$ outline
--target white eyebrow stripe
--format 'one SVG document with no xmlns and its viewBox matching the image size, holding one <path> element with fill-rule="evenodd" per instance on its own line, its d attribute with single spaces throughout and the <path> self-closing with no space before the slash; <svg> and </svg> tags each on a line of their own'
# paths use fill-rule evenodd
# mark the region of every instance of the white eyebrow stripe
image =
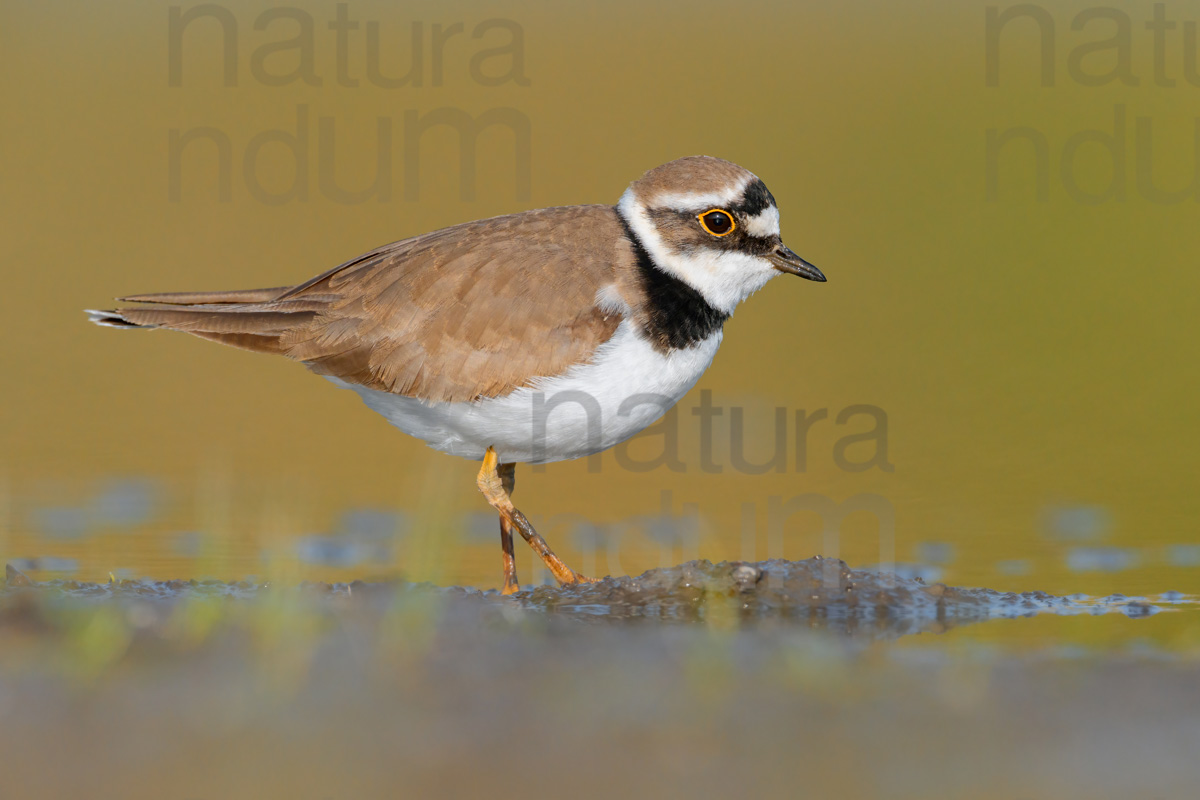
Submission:
<svg viewBox="0 0 1200 800">
<path fill-rule="evenodd" d="M 769 205 L 757 215 L 744 219 L 744 226 L 747 233 L 752 236 L 762 238 L 770 238 L 776 236 L 780 233 L 780 220 L 778 208 L 773 205 Z"/>
<path fill-rule="evenodd" d="M 746 188 L 755 176 L 747 176 L 734 185 L 719 192 L 695 193 L 697 192 L 669 193 L 657 195 L 647 201 L 647 205 L 657 208 L 667 208 L 679 211 L 707 210 L 716 207 L 727 208 L 742 197 Z"/>
</svg>

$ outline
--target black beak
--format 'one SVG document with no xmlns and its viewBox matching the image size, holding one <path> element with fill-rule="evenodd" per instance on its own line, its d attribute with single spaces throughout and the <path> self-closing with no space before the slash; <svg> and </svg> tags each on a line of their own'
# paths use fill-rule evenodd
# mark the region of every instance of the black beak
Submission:
<svg viewBox="0 0 1200 800">
<path fill-rule="evenodd" d="M 812 281 L 823 282 L 827 280 L 823 273 L 815 266 L 800 257 L 780 242 L 775 250 L 765 257 L 780 271 L 796 275 Z"/>
</svg>

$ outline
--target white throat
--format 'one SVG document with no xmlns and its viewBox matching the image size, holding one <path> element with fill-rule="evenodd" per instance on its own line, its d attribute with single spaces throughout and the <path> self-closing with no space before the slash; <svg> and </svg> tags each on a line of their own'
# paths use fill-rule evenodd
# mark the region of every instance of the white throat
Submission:
<svg viewBox="0 0 1200 800">
<path fill-rule="evenodd" d="M 622 195 L 617 207 L 618 211 L 639 239 L 656 266 L 681 280 L 699 292 L 711 306 L 727 314 L 732 314 L 737 305 L 759 289 L 780 272 L 766 259 L 742 253 L 709 251 L 690 254 L 676 253 L 663 241 L 644 207 L 631 188 Z M 778 233 L 778 214 L 773 208 L 774 220 L 764 219 L 757 223 L 762 227 L 773 223 Z"/>
</svg>

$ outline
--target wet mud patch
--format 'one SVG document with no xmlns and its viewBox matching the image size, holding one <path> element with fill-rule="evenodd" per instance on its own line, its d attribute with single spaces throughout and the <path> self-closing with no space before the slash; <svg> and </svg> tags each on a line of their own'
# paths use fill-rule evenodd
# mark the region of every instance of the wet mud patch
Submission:
<svg viewBox="0 0 1200 800">
<path fill-rule="evenodd" d="M 985 589 L 956 588 L 884 572 L 852 569 L 841 560 L 816 557 L 801 561 L 771 560 L 757 563 L 692 561 L 669 569 L 656 569 L 634 577 L 605 578 L 597 583 L 563 587 L 539 587 L 518 597 L 524 606 L 578 619 L 701 622 L 716 614 L 730 615 L 747 624 L 771 620 L 789 620 L 848 633 L 909 633 L 995 618 L 1008 618 L 1043 613 L 1081 613 L 1084 601 L 1037 592 L 1003 593 Z"/>
<path fill-rule="evenodd" d="M 959 588 L 887 572 L 853 569 L 841 560 L 816 557 L 801 561 L 725 562 L 694 561 L 633 576 L 608 577 L 596 582 L 566 586 L 537 586 L 506 597 L 497 592 L 396 581 L 337 583 L 309 582 L 283 588 L 259 582 L 114 580 L 103 584 L 66 580 L 35 581 L 9 565 L 5 589 L 0 594 L 0 625 L 17 622 L 51 624 L 53 612 L 78 605 L 137 609 L 134 617 L 149 632 L 170 619 L 173 608 L 181 603 L 216 600 L 253 607 L 280 600 L 308 613 L 381 615 L 405 605 L 435 608 L 444 619 L 501 619 L 511 624 L 540 620 L 557 625 L 713 625 L 748 629 L 768 625 L 787 625 L 864 639 L 890 639 L 917 633 L 941 632 L 970 623 L 1039 615 L 1122 614 L 1135 619 L 1194 604 L 1195 598 L 1172 591 L 1152 598 L 1113 595 L 1109 597 L 1057 596 L 1043 592 L 1009 593 L 980 588 Z"/>
</svg>

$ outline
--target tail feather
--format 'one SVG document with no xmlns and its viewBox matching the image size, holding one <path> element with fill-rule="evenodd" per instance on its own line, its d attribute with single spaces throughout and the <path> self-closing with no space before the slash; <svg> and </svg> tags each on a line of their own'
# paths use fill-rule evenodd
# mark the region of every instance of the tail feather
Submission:
<svg viewBox="0 0 1200 800">
<path fill-rule="evenodd" d="M 110 313 L 114 314 L 127 324 L 142 327 L 162 327 L 187 332 L 232 333 L 250 333 L 258 335 L 279 335 L 290 328 L 308 321 L 313 317 L 313 311 L 287 312 L 256 310 L 232 310 L 184 307 L 180 308 L 122 308 Z"/>
<path fill-rule="evenodd" d="M 280 338 L 276 336 L 247 333 L 221 333 L 205 331 L 188 331 L 197 337 L 236 348 L 253 352 L 278 355 L 285 354 L 280 345 Z"/>
<path fill-rule="evenodd" d="M 89 320 L 95 324 L 106 327 L 126 329 L 133 329 L 151 327 L 156 326 L 139 324 L 131 321 L 122 316 L 117 310 L 103 310 L 85 309 L 85 312 L 88 316 Z"/>
<path fill-rule="evenodd" d="M 279 342 L 283 334 L 312 321 L 317 311 L 314 303 L 301 301 L 229 306 L 202 304 L 190 307 L 124 308 L 112 310 L 88 310 L 89 321 L 107 327 L 134 329 L 164 328 L 189 333 L 198 337 L 246 350 L 275 354 L 283 353 Z"/>
<path fill-rule="evenodd" d="M 194 305 L 266 303 L 275 300 L 293 287 L 281 287 L 261 289 L 217 292 L 186 292 L 141 294 L 117 298 L 118 302 L 131 302 L 189 306 Z"/>
</svg>

